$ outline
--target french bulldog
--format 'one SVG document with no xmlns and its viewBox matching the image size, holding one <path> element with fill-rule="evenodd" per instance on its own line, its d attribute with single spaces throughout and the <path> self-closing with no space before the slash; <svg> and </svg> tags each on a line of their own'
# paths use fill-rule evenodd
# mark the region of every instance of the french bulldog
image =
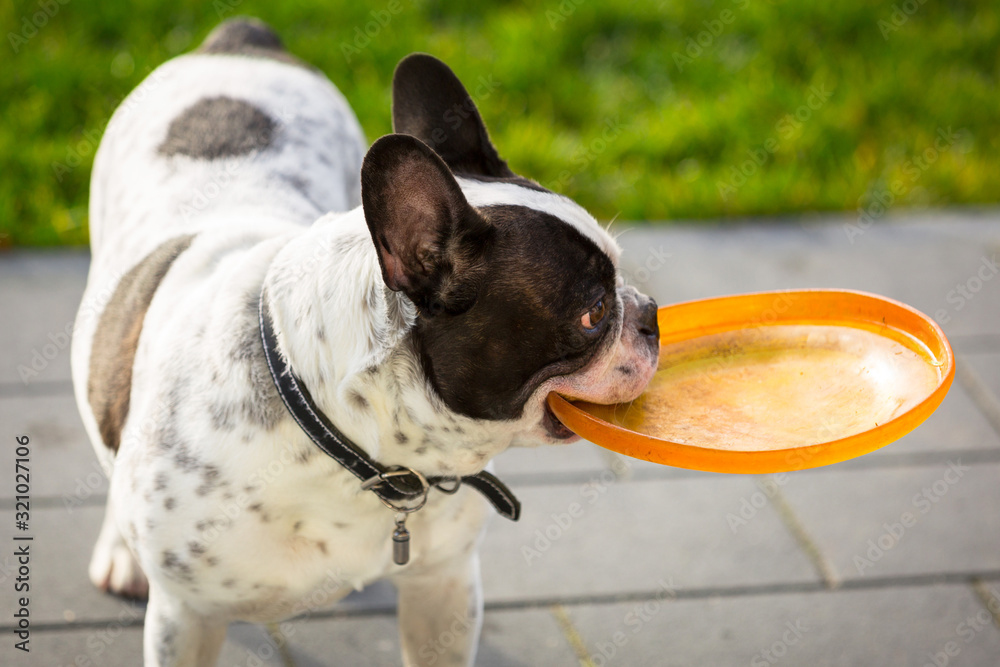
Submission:
<svg viewBox="0 0 1000 667">
<path fill-rule="evenodd" d="M 218 26 L 196 50 L 163 64 L 126 98 L 110 121 L 94 160 L 90 205 L 92 263 L 75 330 L 72 359 L 75 393 L 86 431 L 111 478 L 106 513 L 88 571 L 93 584 L 108 592 L 147 599 L 143 657 L 147 667 L 214 665 L 231 620 L 270 622 L 324 607 L 376 580 L 389 577 L 398 589 L 398 615 L 404 665 L 467 665 L 474 660 L 483 610 L 477 550 L 492 506 L 471 482 L 506 448 L 571 442 L 575 437 L 545 406 L 549 392 L 600 403 L 632 400 L 647 386 L 658 360 L 656 303 L 625 283 L 618 268 L 620 249 L 602 226 L 578 204 L 512 172 L 497 153 L 471 96 L 446 64 L 426 54 L 402 59 L 393 75 L 392 133 L 367 149 L 359 123 L 341 93 L 318 71 L 290 55 L 272 29 L 254 19 L 233 19 Z M 304 410 L 335 431 L 366 464 L 410 475 L 421 483 L 415 502 L 383 503 L 391 475 L 360 482 L 356 471 L 326 453 L 299 418 Z M 458 617 L 467 629 L 443 654 L 426 650 Z M 278 385 L 293 376 L 304 403 L 293 406 Z M 395 548 L 402 533 L 412 536 L 401 559 Z"/>
</svg>

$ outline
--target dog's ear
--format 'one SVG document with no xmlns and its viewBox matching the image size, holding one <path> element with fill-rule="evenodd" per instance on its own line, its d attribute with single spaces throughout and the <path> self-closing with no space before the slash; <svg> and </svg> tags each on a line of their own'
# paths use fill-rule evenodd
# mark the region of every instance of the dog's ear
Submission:
<svg viewBox="0 0 1000 667">
<path fill-rule="evenodd" d="M 399 63 L 394 73 L 392 111 L 394 132 L 415 136 L 436 151 L 456 174 L 500 178 L 516 177 L 490 141 L 487 130 L 473 100 L 459 79 L 445 63 L 427 54 L 416 53 L 408 56 Z"/>
<path fill-rule="evenodd" d="M 393 134 L 382 137 L 372 145 L 365 158 L 361 170 L 362 200 L 365 217 L 377 251 L 384 281 L 391 290 L 404 292 L 425 315 L 435 315 L 443 311 L 453 314 L 464 312 L 474 303 L 484 271 L 483 258 L 488 249 L 494 230 L 467 201 L 449 168 L 435 152 L 415 137 L 403 134 Z"/>
</svg>

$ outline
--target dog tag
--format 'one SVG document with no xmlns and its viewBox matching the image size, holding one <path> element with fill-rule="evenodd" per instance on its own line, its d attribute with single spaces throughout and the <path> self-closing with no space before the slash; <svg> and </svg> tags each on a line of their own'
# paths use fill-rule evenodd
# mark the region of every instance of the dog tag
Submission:
<svg viewBox="0 0 1000 667">
<path fill-rule="evenodd" d="M 393 556 L 394 562 L 398 565 L 404 565 L 408 563 L 409 559 L 409 548 L 410 534 L 405 525 L 406 519 L 406 514 L 401 513 L 396 516 L 396 526 L 392 536 L 393 546 Z"/>
</svg>

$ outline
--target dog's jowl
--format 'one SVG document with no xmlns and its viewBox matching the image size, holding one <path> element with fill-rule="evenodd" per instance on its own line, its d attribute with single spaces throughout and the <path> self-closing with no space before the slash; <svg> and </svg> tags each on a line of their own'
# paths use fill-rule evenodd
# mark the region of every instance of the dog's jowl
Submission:
<svg viewBox="0 0 1000 667">
<path fill-rule="evenodd" d="M 214 665 L 230 621 L 273 621 L 325 606 L 379 578 L 391 578 L 399 590 L 399 623 L 405 664 L 469 665 L 474 659 L 482 613 L 477 550 L 486 521 L 495 512 L 516 519 L 518 501 L 488 470 L 491 459 L 508 447 L 566 443 L 576 438 L 544 406 L 548 392 L 604 403 L 633 399 L 645 388 L 656 366 L 658 345 L 655 304 L 620 278 L 617 244 L 581 206 L 508 169 L 463 85 L 445 64 L 428 55 L 413 54 L 398 65 L 393 83 L 393 134 L 378 139 L 367 151 L 358 122 L 342 96 L 321 73 L 290 55 L 270 28 L 252 19 L 224 22 L 196 51 L 165 63 L 125 100 L 110 122 L 95 160 L 91 193 L 92 266 L 73 344 L 74 385 L 83 420 L 99 457 L 113 469 L 106 515 L 89 570 L 94 584 L 115 594 L 149 597 L 144 634 L 145 665 Z M 420 651 L 455 622 L 462 617 L 464 632 L 443 654 Z"/>
</svg>

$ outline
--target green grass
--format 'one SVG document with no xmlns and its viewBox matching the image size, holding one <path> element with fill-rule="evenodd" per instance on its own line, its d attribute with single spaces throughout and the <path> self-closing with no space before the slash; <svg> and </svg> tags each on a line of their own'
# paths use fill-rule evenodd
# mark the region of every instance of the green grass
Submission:
<svg viewBox="0 0 1000 667">
<path fill-rule="evenodd" d="M 1000 192 L 1000 4 L 993 0 L 954 2 L 909 0 L 912 17 L 902 13 L 904 2 L 774 0 L 664 1 L 581 0 L 473 3 L 388 0 L 367 5 L 343 0 L 299 0 L 295 2 L 162 0 L 108 1 L 17 0 L 0 4 L 0 26 L 5 37 L 0 65 L 0 245 L 83 244 L 87 239 L 87 187 L 96 141 L 119 100 L 159 63 L 196 46 L 221 18 L 241 13 L 261 17 L 277 29 L 291 51 L 325 71 L 351 101 L 370 141 L 390 131 L 390 79 L 396 61 L 411 51 L 426 51 L 445 59 L 474 92 L 480 77 L 492 77 L 498 87 L 479 103 L 495 142 L 514 169 L 573 197 L 603 218 L 663 220 L 856 209 L 893 187 L 893 206 L 932 206 L 997 202 Z M 390 19 L 366 42 L 354 39 L 373 20 L 372 9 Z M 47 7 L 50 14 L 34 36 L 25 27 Z M 896 5 L 898 28 L 884 35 Z M 952 131 L 932 154 L 935 138 L 950 127 Z"/>
</svg>

